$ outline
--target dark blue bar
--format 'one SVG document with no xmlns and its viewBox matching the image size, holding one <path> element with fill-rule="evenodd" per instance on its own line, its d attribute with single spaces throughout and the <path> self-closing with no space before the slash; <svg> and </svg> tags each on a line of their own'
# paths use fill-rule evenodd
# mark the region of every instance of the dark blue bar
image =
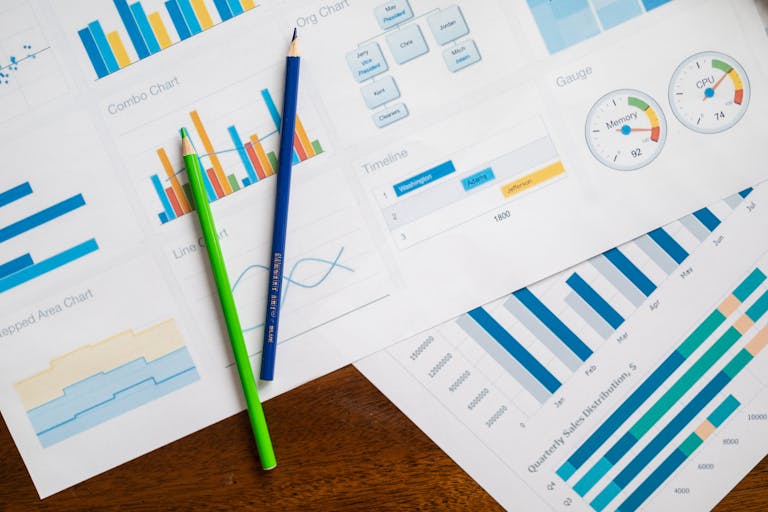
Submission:
<svg viewBox="0 0 768 512">
<path fill-rule="evenodd" d="M 590 286 L 576 273 L 570 276 L 566 282 L 578 295 L 608 323 L 612 328 L 616 329 L 624 322 L 624 318 Z"/>
<path fill-rule="evenodd" d="M 138 25 L 135 20 L 128 5 L 126 0 L 114 0 L 114 3 L 139 58 L 142 59 L 148 57 L 150 54 L 139 29 Z"/>
<path fill-rule="evenodd" d="M 8 276 L 22 269 L 32 265 L 34 263 L 29 253 L 14 259 L 6 263 L 0 265 L 0 279 Z"/>
<path fill-rule="evenodd" d="M 82 195 L 79 194 L 43 210 L 3 228 L 0 228 L 0 242 L 4 242 L 12 238 L 70 212 L 85 205 L 85 201 Z"/>
<path fill-rule="evenodd" d="M 226 21 L 233 17 L 232 13 L 226 0 L 213 0 L 222 21 Z"/>
<path fill-rule="evenodd" d="M 751 187 L 739 192 L 739 194 L 742 198 L 746 198 L 753 190 Z"/>
<path fill-rule="evenodd" d="M 138 26 L 151 55 L 160 52 L 160 47 L 149 22 L 145 12 L 140 2 L 135 2 L 130 5 L 130 9 Z"/>
<path fill-rule="evenodd" d="M 574 333 L 526 287 L 513 293 L 512 295 L 524 305 L 528 309 L 580 359 L 585 362 L 592 353 L 592 350 Z"/>
<path fill-rule="evenodd" d="M 239 2 L 239 0 L 229 0 L 229 4 L 231 11 L 233 13 L 233 17 L 243 13 L 243 9 Z"/>
<path fill-rule="evenodd" d="M 544 386 L 548 390 L 553 394 L 562 384 L 537 360 L 508 332 L 484 309 L 481 307 L 468 312 L 468 315 L 476 322 L 490 335 L 514 358 Z"/>
<path fill-rule="evenodd" d="M 719 219 L 708 208 L 704 208 L 693 213 L 694 216 L 711 232 L 715 230 L 721 223 Z"/>
<path fill-rule="evenodd" d="M 108 75 L 109 72 L 103 59 L 99 51 L 95 41 L 89 29 L 86 28 L 77 32 L 93 66 L 98 78 L 102 78 Z"/>
<path fill-rule="evenodd" d="M 185 40 L 191 36 L 190 32 L 176 0 L 169 0 L 165 2 L 165 6 L 181 40 Z"/>
<path fill-rule="evenodd" d="M 108 71 L 109 74 L 117 71 L 120 69 L 116 59 L 103 31 L 102 27 L 98 21 L 89 23 L 88 27 L 95 42 Z"/>
<path fill-rule="evenodd" d="M 620 488 L 624 489 L 641 470 L 682 430 L 732 379 L 721 370 L 657 435 L 653 439 L 613 480 Z"/>
<path fill-rule="evenodd" d="M 639 441 L 630 432 L 626 432 L 605 454 L 604 458 L 614 465 Z"/>
<path fill-rule="evenodd" d="M 28 195 L 32 194 L 32 190 L 31 186 L 28 181 L 3 192 L 0 192 L 0 207 L 5 206 L 11 203 Z"/>
<path fill-rule="evenodd" d="M 638 268 L 616 247 L 605 252 L 604 256 L 624 275 L 647 297 L 651 295 L 656 290 L 656 285 Z"/>
<path fill-rule="evenodd" d="M 678 448 L 671 453 L 661 464 L 657 469 L 653 471 L 645 481 L 637 487 L 633 493 L 617 508 L 618 512 L 632 512 L 638 509 L 650 496 L 657 489 L 672 475 L 688 457 Z"/>
<path fill-rule="evenodd" d="M 202 28 L 200 24 L 196 14 L 189 0 L 177 0 L 179 6 L 186 21 L 190 31 L 191 35 L 195 35 L 202 32 Z"/>
<path fill-rule="evenodd" d="M 689 255 L 663 228 L 658 228 L 647 234 L 670 256 L 670 257 L 680 265 Z"/>
<path fill-rule="evenodd" d="M 392 186 L 396 195 L 400 197 L 456 172 L 453 161 L 449 160 L 438 165 L 426 171 L 422 172 Z"/>
<path fill-rule="evenodd" d="M 595 431 L 569 458 L 568 462 L 576 469 L 580 468 L 639 407 L 652 395 L 675 370 L 681 366 L 685 359 L 679 352 L 673 351 L 653 372 Z"/>
</svg>

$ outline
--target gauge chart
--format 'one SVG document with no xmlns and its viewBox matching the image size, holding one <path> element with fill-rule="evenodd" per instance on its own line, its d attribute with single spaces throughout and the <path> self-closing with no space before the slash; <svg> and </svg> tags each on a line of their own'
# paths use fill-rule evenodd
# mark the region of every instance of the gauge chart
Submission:
<svg viewBox="0 0 768 512">
<path fill-rule="evenodd" d="M 693 55 L 680 64 L 673 75 L 669 89 L 669 99 L 673 112 L 680 122 L 690 129 L 700 133 L 710 134 L 723 132 L 733 127 L 742 119 L 748 108 L 751 93 L 749 79 L 743 67 L 733 58 L 725 54 L 709 51 Z"/>
<path fill-rule="evenodd" d="M 625 89 L 612 92 L 604 96 L 593 106 L 588 115 L 585 131 L 587 143 L 591 152 L 598 161 L 612 169 L 624 171 L 637 170 L 650 164 L 661 152 L 666 141 L 667 127 L 666 119 L 658 103 L 648 95 L 636 90 Z"/>
</svg>

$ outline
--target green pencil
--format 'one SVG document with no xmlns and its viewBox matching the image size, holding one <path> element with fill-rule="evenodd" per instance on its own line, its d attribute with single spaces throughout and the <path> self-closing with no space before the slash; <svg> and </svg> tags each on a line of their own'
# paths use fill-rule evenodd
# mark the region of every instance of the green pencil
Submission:
<svg viewBox="0 0 768 512">
<path fill-rule="evenodd" d="M 264 413 L 259 397 L 256 383 L 245 343 L 239 318 L 211 210 L 204 187 L 200 162 L 185 128 L 181 128 L 183 160 L 187 169 L 193 197 L 202 229 L 207 251 L 230 339 L 246 402 L 249 416 L 262 466 L 266 470 L 273 469 L 277 464 Z"/>
</svg>

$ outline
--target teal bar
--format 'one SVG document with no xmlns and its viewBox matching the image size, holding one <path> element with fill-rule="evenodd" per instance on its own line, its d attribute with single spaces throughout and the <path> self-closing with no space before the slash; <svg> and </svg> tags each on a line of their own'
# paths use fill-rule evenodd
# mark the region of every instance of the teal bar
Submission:
<svg viewBox="0 0 768 512">
<path fill-rule="evenodd" d="M 585 474 L 573 488 L 582 498 L 588 491 L 594 487 L 597 483 L 613 466 L 606 458 L 602 458 L 594 465 L 590 471 Z"/>
<path fill-rule="evenodd" d="M 618 495 L 621 489 L 615 482 L 611 481 L 609 485 L 593 500 L 590 504 L 595 511 L 600 512 Z"/>
<path fill-rule="evenodd" d="M 729 395 L 707 418 L 710 423 L 717 428 L 741 405 L 737 399 L 731 395 Z"/>
<path fill-rule="evenodd" d="M 757 322 L 768 310 L 768 292 L 764 292 L 757 300 L 748 310 L 747 308 L 746 314 L 753 322 Z"/>
<path fill-rule="evenodd" d="M 764 273 L 759 269 L 755 269 L 734 291 L 733 294 L 739 301 L 743 302 L 765 281 L 766 277 Z"/>
<path fill-rule="evenodd" d="M 575 473 L 576 469 L 571 463 L 566 461 L 557 471 L 558 476 L 560 476 L 565 482 Z"/>
</svg>

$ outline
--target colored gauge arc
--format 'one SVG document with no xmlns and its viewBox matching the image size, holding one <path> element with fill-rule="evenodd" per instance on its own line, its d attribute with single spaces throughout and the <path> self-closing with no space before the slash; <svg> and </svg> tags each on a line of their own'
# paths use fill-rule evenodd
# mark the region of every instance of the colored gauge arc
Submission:
<svg viewBox="0 0 768 512">
<path fill-rule="evenodd" d="M 657 102 L 650 96 L 640 91 L 629 89 L 624 89 L 611 92 L 598 100 L 589 112 L 585 128 L 585 134 L 588 147 L 595 158 L 604 165 L 614 170 L 627 171 L 636 170 L 646 166 L 658 157 L 664 146 L 667 134 L 667 124 L 665 116 Z"/>
<path fill-rule="evenodd" d="M 723 132 L 733 127 L 742 119 L 748 108 L 751 92 L 749 79 L 745 70 L 734 58 L 718 52 L 709 51 L 693 55 L 681 63 L 673 74 L 669 88 L 669 100 L 674 114 L 683 125 L 696 132 L 710 134 Z"/>
</svg>

